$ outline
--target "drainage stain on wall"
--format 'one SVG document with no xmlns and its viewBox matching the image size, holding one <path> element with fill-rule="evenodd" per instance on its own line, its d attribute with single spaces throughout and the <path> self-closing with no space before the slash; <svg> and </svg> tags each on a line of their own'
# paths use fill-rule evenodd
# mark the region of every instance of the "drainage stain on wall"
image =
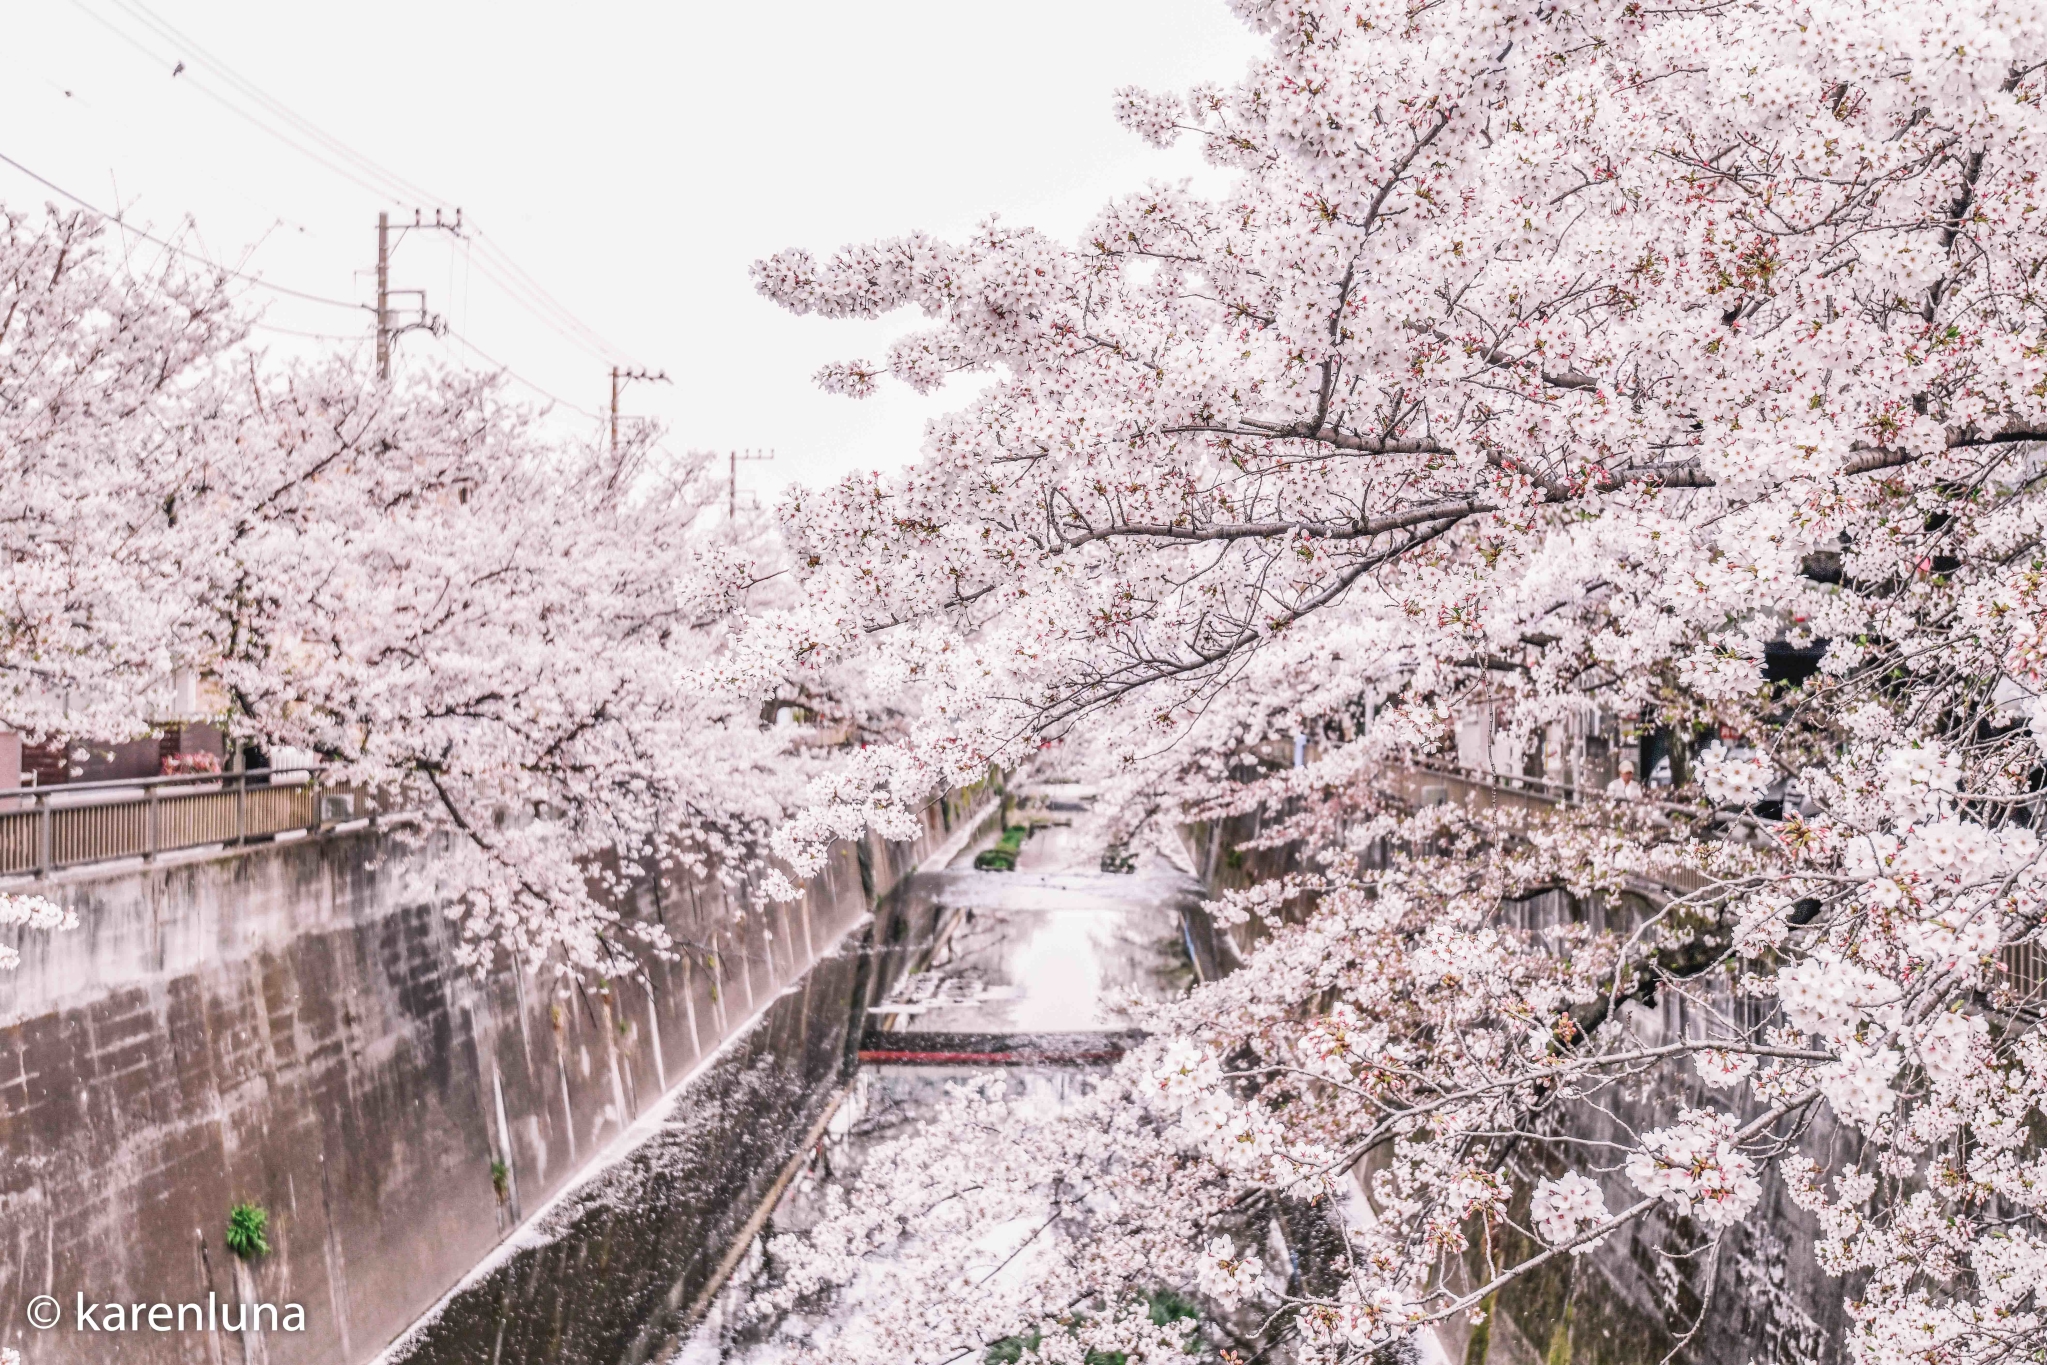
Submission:
<svg viewBox="0 0 2047 1365">
<path fill-rule="evenodd" d="M 693 946 L 678 962 L 649 962 L 647 981 L 573 987 L 501 967 L 478 977 L 456 965 L 457 930 L 431 897 L 432 846 L 405 848 L 367 831 L 71 880 L 52 890 L 81 915 L 77 932 L 20 937 L 21 968 L 0 980 L 0 1343 L 21 1349 L 29 1365 L 144 1361 L 151 1365 L 358 1365 L 410 1331 L 399 1359 L 618 1362 L 655 1343 L 724 1255 L 724 1244 L 841 1082 L 858 1039 L 848 1029 L 890 961 L 863 957 L 874 887 L 884 921 L 914 913 L 893 890 L 964 812 L 933 807 L 921 840 L 840 852 L 798 903 L 740 912 L 714 883 L 635 906 Z M 73 1302 L 204 1303 L 209 1294 L 304 1308 L 305 1331 L 255 1334 L 219 1330 L 78 1332 Z M 268 1253 L 243 1259 L 226 1248 L 230 1210 L 243 1203 L 265 1209 Z M 26 1325 L 27 1302 L 43 1293 L 66 1305 L 62 1325 L 39 1333 Z M 883 923 L 877 942 L 915 940 L 917 927 Z"/>
</svg>

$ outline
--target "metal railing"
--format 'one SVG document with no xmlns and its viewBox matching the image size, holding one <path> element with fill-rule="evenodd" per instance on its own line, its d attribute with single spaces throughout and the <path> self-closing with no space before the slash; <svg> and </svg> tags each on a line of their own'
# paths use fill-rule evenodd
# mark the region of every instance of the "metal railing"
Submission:
<svg viewBox="0 0 2047 1365">
<path fill-rule="evenodd" d="M 299 768 L 65 784 L 0 795 L 0 876 L 43 875 L 79 865 L 135 858 L 150 860 L 163 853 L 210 846 L 231 846 L 299 830 L 312 832 L 361 815 L 358 794 L 322 786 L 320 768 Z"/>
<path fill-rule="evenodd" d="M 1424 805 L 1448 802 L 1461 805 L 1505 806 L 1532 810 L 1551 809 L 1560 805 L 1582 805 L 1591 795 L 1582 789 L 1540 778 L 1478 773 L 1427 762 L 1413 762 L 1387 770 L 1396 774 L 1397 793 L 1412 803 Z"/>
<path fill-rule="evenodd" d="M 1485 777 L 1435 764 L 1416 763 L 1389 769 L 1396 794 L 1413 805 L 1450 804 L 1516 808 L 1533 810 L 1585 804 L 1593 794 L 1542 779 Z M 2000 965 L 2008 979 L 2006 983 L 2019 996 L 2030 999 L 2047 991 L 2047 944 L 2030 941 L 2004 945 L 1999 951 Z M 1711 884 L 1710 879 L 1688 868 L 1661 872 L 1655 879 L 1672 892 L 1698 891 Z"/>
<path fill-rule="evenodd" d="M 2000 964 L 2007 977 L 2005 985 L 2032 1008 L 2040 1009 L 2043 987 L 2047 987 L 2047 947 L 2036 940 L 2004 945 L 2000 952 Z"/>
<path fill-rule="evenodd" d="M 1421 762 L 1390 769 L 1394 793 L 1412 805 L 1453 804 L 1466 807 L 1503 808 L 1540 811 L 1616 800 L 1601 793 L 1541 778 L 1476 774 L 1436 764 Z M 1709 880 L 1691 869 L 1666 869 L 1652 879 L 1664 889 L 1676 893 L 1696 892 L 1710 884 Z M 1631 803 L 1676 810 L 1684 809 L 1639 797 Z"/>
</svg>

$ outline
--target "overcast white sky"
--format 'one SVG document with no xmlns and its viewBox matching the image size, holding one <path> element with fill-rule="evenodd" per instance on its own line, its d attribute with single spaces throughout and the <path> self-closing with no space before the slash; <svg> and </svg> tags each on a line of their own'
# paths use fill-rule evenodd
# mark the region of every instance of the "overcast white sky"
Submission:
<svg viewBox="0 0 2047 1365">
<path fill-rule="evenodd" d="M 922 400 L 897 386 L 861 404 L 818 394 L 808 377 L 824 360 L 878 356 L 911 315 L 872 324 L 789 318 L 752 292 L 747 264 L 786 245 L 820 250 L 916 228 L 957 236 L 990 211 L 1071 238 L 1105 200 L 1150 178 L 1212 181 L 1189 146 L 1160 154 L 1113 124 L 1110 92 L 1125 82 L 1165 89 L 1236 77 L 1255 48 L 1220 0 L 799 0 L 779 5 L 614 2 L 547 5 L 379 0 L 283 4 L 242 0 L 50 0 L 11 8 L 0 95 L 0 152 L 104 209 L 121 202 L 132 220 L 167 234 L 191 219 L 187 243 L 278 284 L 345 301 L 371 299 L 377 211 L 412 212 L 420 200 L 366 186 L 286 145 L 265 128 L 314 144 L 232 84 L 237 76 L 359 154 L 453 207 L 619 353 L 674 377 L 673 387 L 635 386 L 625 410 L 664 418 L 676 448 L 774 449 L 777 460 L 742 472 L 741 487 L 764 492 L 793 478 L 812 483 L 852 468 L 893 466 L 914 455 L 925 418 L 965 397 L 958 389 Z M 460 335 L 532 383 L 595 413 L 607 400 L 609 360 L 539 321 L 490 280 L 483 248 L 423 232 L 405 240 L 394 261 L 393 287 L 420 288 Z M 276 329 L 366 337 L 370 314 L 252 291 Z M 0 163 L 0 199 L 18 210 L 54 197 L 15 169 Z M 401 342 L 401 356 L 462 349 L 417 332 Z M 310 344 L 273 331 L 274 345 Z"/>
</svg>

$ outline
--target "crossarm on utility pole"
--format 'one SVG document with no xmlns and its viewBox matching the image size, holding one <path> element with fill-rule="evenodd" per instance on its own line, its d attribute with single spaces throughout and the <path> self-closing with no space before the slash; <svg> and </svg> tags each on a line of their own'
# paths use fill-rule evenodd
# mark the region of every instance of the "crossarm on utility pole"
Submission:
<svg viewBox="0 0 2047 1365">
<path fill-rule="evenodd" d="M 625 383 L 636 381 L 671 383 L 665 371 L 652 371 L 639 368 L 625 370 L 615 365 L 611 369 L 611 385 L 609 415 L 609 443 L 612 454 L 616 455 L 619 442 L 620 396 Z"/>
</svg>

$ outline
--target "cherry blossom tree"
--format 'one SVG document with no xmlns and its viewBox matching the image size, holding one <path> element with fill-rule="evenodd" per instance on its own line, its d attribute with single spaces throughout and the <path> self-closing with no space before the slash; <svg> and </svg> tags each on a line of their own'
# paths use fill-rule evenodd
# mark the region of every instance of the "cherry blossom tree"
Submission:
<svg viewBox="0 0 2047 1365">
<path fill-rule="evenodd" d="M 1893 34 L 1894 12 L 1751 9 L 1532 17 L 1518 10 L 1243 5 L 1275 50 L 1239 87 L 1165 99 L 1124 92 L 1122 116 L 1156 141 L 1191 132 L 1238 181 L 1213 201 L 1160 185 L 1112 204 L 1073 248 L 995 221 L 960 245 L 914 235 L 817 259 L 797 249 L 758 264 L 761 290 L 798 312 L 864 317 L 916 306 L 935 322 L 874 363 L 829 366 L 820 381 L 857 396 L 890 373 L 923 390 L 958 372 L 996 374 L 967 408 L 933 427 L 922 464 L 900 478 L 856 477 L 792 506 L 827 607 L 798 633 L 817 654 L 878 639 L 945 690 L 946 737 L 921 755 L 963 770 L 1125 696 L 1161 725 L 1228 685 L 1247 656 L 1366 585 L 1420 617 L 1419 632 L 1481 639 L 1566 607 L 1647 545 L 1708 571 L 1736 541 L 1749 552 L 1709 578 L 1682 620 L 1712 615 L 1719 576 L 1771 591 L 1804 546 L 1833 535 L 1828 506 L 1877 470 L 1979 467 L 2043 428 L 2035 296 L 2034 84 L 2019 11 L 1932 9 L 1909 43 Z M 1635 630 L 1624 635 L 1647 655 L 1757 642 Z M 953 642 L 975 633 L 988 642 L 963 663 Z"/>
<path fill-rule="evenodd" d="M 163 711 L 180 668 L 212 677 L 228 699 L 219 721 L 234 740 L 313 751 L 328 765 L 327 778 L 414 813 L 430 891 L 459 912 L 477 960 L 507 948 L 525 965 L 615 973 L 633 970 L 640 953 L 677 947 L 632 909 L 633 889 L 683 868 L 749 878 L 808 760 L 761 726 L 757 699 L 725 690 L 705 667 L 758 571 L 751 547 L 704 534 L 698 513 L 717 496 L 700 459 L 666 456 L 645 432 L 618 447 L 562 441 L 487 376 L 419 367 L 381 384 L 344 356 L 282 364 L 250 346 L 240 304 L 171 256 L 154 264 L 111 254 L 103 225 L 81 214 L 10 218 L 0 239 L 0 450 L 16 500 L 0 530 L 0 722 L 31 737 L 131 738 Z"/>
<path fill-rule="evenodd" d="M 0 621 L 0 674 L 10 726 L 32 735 L 65 732 L 96 736 L 125 733 L 155 702 L 168 701 L 172 661 L 167 650 L 183 625 L 175 615 L 184 603 L 169 550 L 180 524 L 171 486 L 184 468 L 204 468 L 220 429 L 225 357 L 247 331 L 218 283 L 195 278 L 172 261 L 156 272 L 111 269 L 100 224 L 84 213 L 34 218 L 9 211 L 0 222 L 0 453 L 11 494 L 0 573 L 7 608 Z"/>
<path fill-rule="evenodd" d="M 1155 185 L 1111 204 L 1076 244 L 992 221 L 960 244 L 915 234 L 818 258 L 792 249 L 757 265 L 760 289 L 794 311 L 861 318 L 920 308 L 930 326 L 819 381 L 856 398 L 890 377 L 926 390 L 962 373 L 981 388 L 930 430 L 917 466 L 794 496 L 787 510 L 811 602 L 749 631 L 734 659 L 818 669 L 855 657 L 918 694 L 908 732 L 822 779 L 781 845 L 800 869 L 836 833 L 900 821 L 932 787 L 1060 740 L 1179 817 L 1264 806 L 1300 870 L 1216 904 L 1263 939 L 1242 969 L 1159 1013 L 1155 1035 L 1076 1111 L 1048 1116 L 983 1088 L 857 1180 L 823 1224 L 780 1255 L 791 1296 L 865 1272 L 902 1280 L 834 1359 L 955 1359 L 1005 1340 L 1047 1361 L 1167 1351 L 1153 1291 L 1203 1292 L 1220 1343 L 1251 1356 L 1276 1342 L 1330 1360 L 1485 1312 L 1501 1288 L 1639 1224 L 1701 1264 L 1779 1180 L 1819 1224 L 1821 1266 L 1864 1286 L 1847 1308 L 1858 1361 L 2002 1361 L 2047 1345 L 2037 1169 L 2047 1065 L 2022 956 L 2042 928 L 2041 439 L 2047 436 L 2046 24 L 2005 2 L 1525 6 L 1237 1 L 1271 49 L 1236 86 L 1117 97 L 1121 121 L 1155 143 L 1196 136 L 1228 188 Z M 1639 716 L 1674 733 L 1697 773 L 1654 800 L 1591 800 L 1538 815 L 1402 805 L 1390 768 L 1446 746 L 1454 716 L 1483 704 L 1514 747 L 1575 716 Z M 1331 1245 L 1291 1277 L 1256 1265 L 1269 1219 Z M 1309 729 L 1327 743 L 1310 766 L 1244 780 L 1257 745 Z M 1574 908 L 1550 923 L 1525 910 L 1539 890 Z M 1818 660 L 1802 677 L 1765 667 L 1773 652 Z M 991 1226 L 1030 1240 L 990 1254 Z"/>
<path fill-rule="evenodd" d="M 41 896 L 10 894 L 0 896 L 0 927 L 13 928 L 25 927 L 41 933 L 75 928 L 78 922 L 76 914 Z M 0 971 L 10 971 L 19 968 L 19 951 L 9 944 L 0 944 Z"/>
<path fill-rule="evenodd" d="M 467 900 L 470 944 L 614 973 L 633 969 L 610 904 L 660 870 L 748 872 L 791 792 L 783 774 L 801 765 L 761 723 L 757 700 L 705 685 L 700 667 L 757 571 L 744 550 L 701 535 L 697 515 L 716 494 L 698 460 L 670 461 L 640 442 L 578 450 L 546 442 L 489 378 L 451 372 L 387 391 L 346 368 L 322 366 L 276 378 L 241 434 L 269 454 L 254 479 L 224 479 L 205 495 L 223 506 L 215 534 L 195 544 L 183 567 L 218 610 L 199 627 L 207 657 L 247 723 L 273 739 L 322 754 L 344 781 L 399 784 L 457 835 L 434 863 Z"/>
</svg>

